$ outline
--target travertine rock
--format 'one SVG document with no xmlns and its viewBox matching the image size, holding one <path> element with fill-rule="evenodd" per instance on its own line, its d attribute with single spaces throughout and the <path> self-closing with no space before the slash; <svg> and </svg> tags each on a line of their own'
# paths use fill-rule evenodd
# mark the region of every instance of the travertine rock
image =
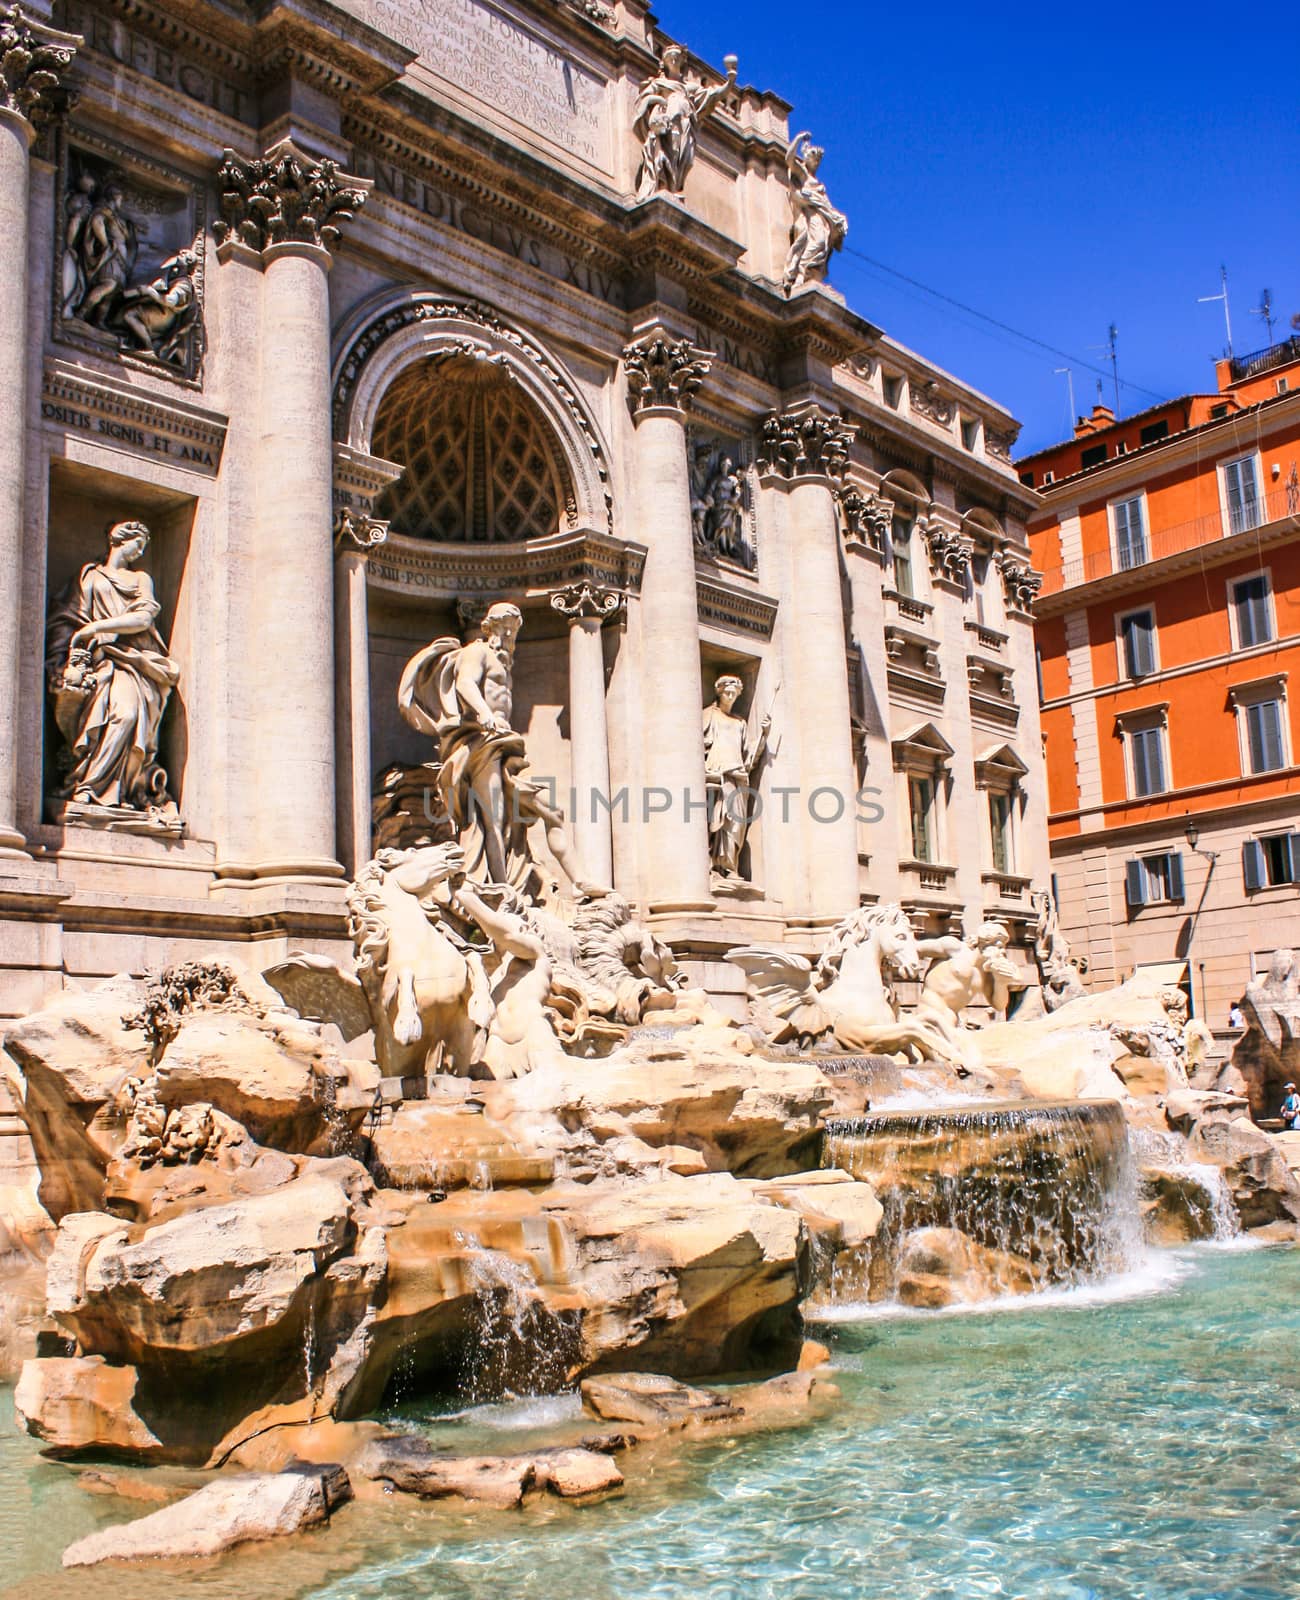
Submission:
<svg viewBox="0 0 1300 1600">
<path fill-rule="evenodd" d="M 429 1499 L 454 1497 L 499 1508 L 511 1508 L 520 1505 L 526 1491 L 535 1481 L 535 1468 L 532 1456 L 496 1457 L 454 1457 L 440 1454 L 424 1439 L 412 1436 L 396 1436 L 376 1441 L 365 1449 L 356 1465 L 360 1476 L 391 1483 L 397 1490 Z"/>
<path fill-rule="evenodd" d="M 1030 1293 L 1036 1284 L 1032 1266 L 1022 1258 L 983 1247 L 958 1230 L 938 1227 L 919 1230 L 908 1238 L 900 1255 L 897 1294 L 903 1304 L 915 1307 L 937 1308 L 957 1303 L 974 1302 L 1001 1295 Z"/>
<path fill-rule="evenodd" d="M 316 1470 L 275 1474 L 247 1474 L 222 1478 L 183 1500 L 136 1521 L 101 1531 L 70 1546 L 63 1556 L 64 1567 L 90 1566 L 109 1561 L 194 1558 L 216 1555 L 244 1543 L 292 1535 L 329 1520 L 329 1503 L 320 1472 Z"/>
<path fill-rule="evenodd" d="M 1140 1172 L 1141 1196 L 1144 1232 L 1149 1242 L 1162 1248 L 1215 1237 L 1215 1197 L 1205 1177 L 1189 1170 L 1176 1171 L 1144 1164 Z"/>
<path fill-rule="evenodd" d="M 98 1356 L 33 1360 L 27 1362 L 14 1395 L 18 1423 L 54 1453 L 72 1453 L 89 1450 L 97 1453 L 124 1454 L 138 1460 L 161 1459 L 165 1448 L 134 1409 L 139 1374 L 132 1366 L 111 1366 Z"/>
<path fill-rule="evenodd" d="M 148 1044 L 142 1032 L 125 1028 L 123 1018 L 139 1008 L 145 987 L 132 979 L 118 976 L 90 992 L 64 994 L 44 1010 L 11 1025 L 4 1034 L 4 1047 L 21 1072 L 22 1101 L 18 1109 L 28 1128 L 41 1171 L 40 1202 L 56 1222 L 71 1212 L 97 1210 L 103 1205 L 104 1168 L 126 1137 L 125 1116 L 118 1102 L 127 1079 L 147 1073 Z"/>
<path fill-rule="evenodd" d="M 1198 1119 L 1190 1137 L 1191 1149 L 1198 1156 L 1222 1167 L 1243 1227 L 1253 1229 L 1277 1223 L 1300 1224 L 1300 1181 L 1290 1168 L 1283 1151 L 1273 1137 L 1256 1127 L 1247 1116 L 1215 1111 Z"/>
<path fill-rule="evenodd" d="M 693 1423 L 718 1423 L 737 1419 L 740 1413 L 737 1407 L 719 1393 L 688 1386 L 662 1374 L 622 1371 L 584 1380 L 580 1387 L 584 1409 L 602 1420 L 636 1424 L 660 1431 L 684 1428 Z"/>
</svg>

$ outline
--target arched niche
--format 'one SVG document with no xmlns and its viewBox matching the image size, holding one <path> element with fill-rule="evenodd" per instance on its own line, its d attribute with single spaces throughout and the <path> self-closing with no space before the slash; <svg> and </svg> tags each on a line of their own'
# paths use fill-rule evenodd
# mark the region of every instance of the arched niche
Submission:
<svg viewBox="0 0 1300 1600">
<path fill-rule="evenodd" d="M 425 514 L 423 537 L 446 542 L 524 541 L 536 536 L 551 500 L 555 501 L 552 533 L 613 531 L 607 454 L 593 421 L 559 362 L 530 336 L 476 301 L 457 302 L 428 292 L 403 292 L 362 309 L 345 330 L 334 374 L 334 426 L 336 442 L 361 455 L 397 461 L 414 481 L 413 463 L 459 421 L 464 458 L 458 471 L 436 470 L 421 483 L 398 484 L 390 492 L 390 505 L 413 526 Z M 502 471 L 506 453 L 492 465 L 486 443 L 478 466 L 472 453 L 494 426 L 508 428 L 524 464 L 537 460 L 525 492 L 513 491 Z M 502 519 L 474 503 L 476 492 L 502 510 Z M 403 420 L 402 407 L 413 402 L 425 411 Z M 411 460 L 385 453 L 395 448 L 407 450 Z"/>
</svg>

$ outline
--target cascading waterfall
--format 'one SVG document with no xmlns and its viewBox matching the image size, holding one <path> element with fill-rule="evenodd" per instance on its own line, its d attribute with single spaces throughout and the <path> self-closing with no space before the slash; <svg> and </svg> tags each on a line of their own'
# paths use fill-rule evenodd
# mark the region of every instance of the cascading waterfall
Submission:
<svg viewBox="0 0 1300 1600">
<path fill-rule="evenodd" d="M 477 1303 L 475 1334 L 464 1349 L 459 1386 L 464 1397 L 474 1403 L 508 1394 L 516 1396 L 550 1394 L 566 1386 L 570 1353 L 566 1327 L 544 1305 L 535 1275 L 528 1265 L 501 1251 L 482 1246 L 473 1235 L 456 1235 L 467 1247 L 463 1265 L 466 1285 Z"/>
<path fill-rule="evenodd" d="M 903 1244 L 917 1229 L 953 1229 L 979 1245 L 1023 1263 L 1036 1287 L 1080 1284 L 1126 1270 L 1141 1260 L 1143 1245 L 1136 1172 L 1122 1109 L 1114 1101 L 967 1105 L 879 1113 L 827 1123 L 823 1163 L 874 1185 L 885 1215 L 865 1266 L 870 1299 L 892 1298 Z"/>
</svg>

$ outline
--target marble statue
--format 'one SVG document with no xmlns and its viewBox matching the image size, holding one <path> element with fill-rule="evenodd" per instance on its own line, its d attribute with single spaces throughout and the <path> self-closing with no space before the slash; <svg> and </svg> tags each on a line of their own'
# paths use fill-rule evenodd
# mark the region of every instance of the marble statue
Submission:
<svg viewBox="0 0 1300 1600">
<path fill-rule="evenodd" d="M 787 166 L 792 188 L 793 221 L 790 246 L 783 281 L 787 296 L 806 285 L 825 280 L 831 254 L 843 247 L 848 231 L 848 219 L 832 206 L 825 184 L 816 176 L 825 153 L 822 148 L 812 144 L 809 133 L 803 132 L 791 140 L 787 150 Z"/>
<path fill-rule="evenodd" d="M 1044 1006 L 1049 1013 L 1088 993 L 1081 977 L 1086 968 L 1084 962 L 1075 962 L 1068 942 L 1060 929 L 1058 917 L 1050 893 L 1041 890 L 1033 895 L 1037 918 L 1035 929 L 1034 953 L 1039 972 Z"/>
<path fill-rule="evenodd" d="M 46 638 L 46 673 L 56 723 L 67 747 L 55 795 L 82 808 L 144 813 L 164 825 L 180 826 L 164 769 L 157 760 L 160 724 L 180 673 L 155 625 L 161 609 L 148 574 L 137 567 L 149 545 L 149 529 L 139 521 L 123 521 L 108 530 L 108 552 L 103 562 L 89 563 L 55 599 L 49 613 Z"/>
<path fill-rule="evenodd" d="M 198 266 L 198 255 L 187 248 L 163 263 L 157 276 L 149 282 L 130 286 L 123 291 L 113 325 L 121 330 L 123 343 L 151 353 L 168 365 L 184 367 L 198 315 L 198 292 L 194 276 Z"/>
<path fill-rule="evenodd" d="M 634 110 L 634 132 L 642 147 L 642 159 L 637 182 L 637 200 L 645 200 L 661 193 L 681 195 L 696 154 L 697 130 L 735 86 L 737 61 L 732 55 L 726 58 L 726 82 L 710 87 L 686 77 L 686 54 L 679 46 L 669 45 L 663 53 L 658 74 L 642 85 Z"/>
<path fill-rule="evenodd" d="M 815 970 L 806 958 L 777 947 L 751 946 L 730 950 L 726 957 L 746 974 L 752 1014 L 774 1044 L 794 1039 L 810 1042 L 829 1033 L 844 1051 L 878 1054 L 906 1053 L 921 1061 L 936 1060 L 964 1067 L 963 1051 L 931 1017 L 900 1016 L 886 973 L 910 980 L 920 978 L 924 959 L 907 915 L 897 903 L 862 908 L 837 925 Z"/>
<path fill-rule="evenodd" d="M 1012 992 L 1020 982 L 1019 970 L 1006 954 L 1009 932 L 1003 924 L 992 922 L 982 924 L 968 940 L 952 936 L 918 942 L 919 955 L 932 959 L 913 1015 L 948 1039 L 959 1060 L 964 1053 L 965 1028 L 961 1019 L 966 1009 L 983 1001 L 996 1016 L 1006 1013 Z"/>
<path fill-rule="evenodd" d="M 75 234 L 80 270 L 86 289 L 72 312 L 76 317 L 92 325 L 104 327 L 110 314 L 115 310 L 135 267 L 139 249 L 138 231 L 134 222 L 124 211 L 126 190 L 121 180 L 109 178 L 99 196 L 91 202 L 82 224 Z M 73 223 L 69 218 L 69 233 Z"/>
<path fill-rule="evenodd" d="M 1272 953 L 1267 974 L 1248 983 L 1241 1004 L 1247 1031 L 1233 1051 L 1232 1065 L 1245 1080 L 1253 1113 L 1257 1118 L 1276 1116 L 1286 1082 L 1300 1079 L 1300 975 L 1293 950 L 1281 948 Z"/>
<path fill-rule="evenodd" d="M 695 446 L 692 462 L 691 485 L 691 510 L 695 546 L 709 554 L 723 556 L 749 566 L 750 556 L 744 536 L 744 495 L 742 479 L 733 457 L 709 441 Z"/>
<path fill-rule="evenodd" d="M 455 835 L 467 855 L 469 875 L 486 882 L 535 889 L 542 876 L 529 848 L 528 829 L 541 820 L 550 852 L 579 893 L 598 895 L 608 890 L 585 876 L 566 831 L 562 812 L 546 798 L 546 787 L 528 779 L 524 738 L 511 727 L 513 660 L 523 614 L 514 605 L 498 602 L 489 608 L 480 626 L 480 637 L 463 644 L 456 637 L 437 639 L 408 663 L 399 686 L 399 709 L 413 728 L 437 738 L 440 764 L 437 786 Z"/>
<path fill-rule="evenodd" d="M 702 713 L 706 761 L 706 778 L 709 806 L 708 825 L 710 853 L 714 872 L 725 879 L 739 875 L 739 861 L 751 824 L 752 777 L 766 750 L 771 724 L 770 715 L 762 718 L 757 739 L 752 739 L 745 719 L 735 713 L 734 707 L 744 688 L 740 678 L 726 673 L 718 678 L 715 685 L 716 698 Z"/>
</svg>

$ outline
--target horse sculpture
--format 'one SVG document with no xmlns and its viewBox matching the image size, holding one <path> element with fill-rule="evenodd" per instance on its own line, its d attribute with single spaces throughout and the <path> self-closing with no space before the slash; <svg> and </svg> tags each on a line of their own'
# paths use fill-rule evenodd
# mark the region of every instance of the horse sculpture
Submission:
<svg viewBox="0 0 1300 1600">
<path fill-rule="evenodd" d="M 900 905 L 888 904 L 858 909 L 836 927 L 816 968 L 804 957 L 772 946 L 745 946 L 728 951 L 726 958 L 744 971 L 757 1018 L 766 1023 L 773 1044 L 797 1039 L 806 1044 L 830 1032 L 841 1049 L 852 1053 L 889 1054 L 903 1051 L 915 1057 L 964 1065 L 952 1041 L 922 1019 L 899 1017 L 886 972 L 907 980 L 921 977 L 923 962 L 914 931 Z"/>
</svg>

